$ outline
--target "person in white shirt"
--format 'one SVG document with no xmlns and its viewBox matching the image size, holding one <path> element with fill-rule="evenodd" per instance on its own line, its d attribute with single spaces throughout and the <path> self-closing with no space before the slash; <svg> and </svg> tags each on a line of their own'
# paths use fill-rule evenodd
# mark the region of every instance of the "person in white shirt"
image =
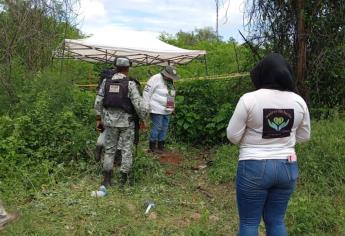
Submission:
<svg viewBox="0 0 345 236">
<path fill-rule="evenodd" d="M 287 62 L 280 54 L 273 53 L 261 60 L 251 72 L 251 78 L 256 90 L 245 94 L 241 97 L 230 120 L 226 131 L 229 141 L 240 146 L 240 150 L 236 182 L 237 203 L 240 221 L 239 236 L 245 236 L 258 235 L 258 227 L 263 217 L 267 236 L 282 236 L 287 235 L 284 218 L 289 199 L 295 188 L 298 172 L 297 157 L 295 151 L 295 144 L 305 142 L 310 139 L 310 118 L 308 108 L 303 98 L 296 94 L 291 66 Z"/>
<path fill-rule="evenodd" d="M 175 108 L 175 102 L 176 90 L 174 85 L 174 81 L 179 79 L 179 78 L 174 67 L 168 65 L 159 73 L 151 77 L 147 83 L 144 89 L 143 96 L 144 101 L 150 105 L 150 114 L 152 123 L 149 141 L 149 151 L 157 153 L 162 153 L 164 150 L 164 146 L 166 137 L 168 130 L 170 116 Z"/>
</svg>

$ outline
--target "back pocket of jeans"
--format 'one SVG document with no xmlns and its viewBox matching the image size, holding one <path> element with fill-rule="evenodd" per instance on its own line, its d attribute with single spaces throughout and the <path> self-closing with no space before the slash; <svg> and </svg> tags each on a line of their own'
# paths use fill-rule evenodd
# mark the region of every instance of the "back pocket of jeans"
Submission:
<svg viewBox="0 0 345 236">
<path fill-rule="evenodd" d="M 289 175 L 289 180 L 292 181 L 298 180 L 297 179 L 299 175 L 298 165 L 297 161 L 293 162 L 287 162 L 285 166 L 287 171 L 288 177 Z"/>
<path fill-rule="evenodd" d="M 244 176 L 249 179 L 262 179 L 263 175 L 264 176 L 266 165 L 266 160 L 245 160 L 243 164 L 244 164 L 243 173 Z"/>
</svg>

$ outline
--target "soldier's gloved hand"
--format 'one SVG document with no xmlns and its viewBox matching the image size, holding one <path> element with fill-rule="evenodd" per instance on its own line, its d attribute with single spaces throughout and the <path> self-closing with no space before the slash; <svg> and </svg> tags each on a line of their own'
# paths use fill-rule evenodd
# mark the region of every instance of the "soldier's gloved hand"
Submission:
<svg viewBox="0 0 345 236">
<path fill-rule="evenodd" d="M 102 121 L 101 120 L 97 120 L 96 123 L 96 129 L 97 131 L 102 133 L 104 130 L 104 126 Z"/>
</svg>

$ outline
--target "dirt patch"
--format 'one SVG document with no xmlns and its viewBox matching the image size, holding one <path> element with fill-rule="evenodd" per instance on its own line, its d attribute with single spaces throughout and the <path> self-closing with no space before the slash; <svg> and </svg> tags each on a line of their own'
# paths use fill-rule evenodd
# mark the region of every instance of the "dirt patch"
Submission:
<svg viewBox="0 0 345 236">
<path fill-rule="evenodd" d="M 162 154 L 161 154 L 159 158 L 159 162 L 162 164 L 171 164 L 177 166 L 179 166 L 181 164 L 182 160 L 182 156 L 180 154 L 171 152 L 166 152 Z"/>
<path fill-rule="evenodd" d="M 196 212 L 197 213 L 193 213 L 190 217 L 192 220 L 196 221 L 200 220 L 201 216 L 201 214 Z"/>
<path fill-rule="evenodd" d="M 157 214 L 155 212 L 151 212 L 148 217 L 150 220 L 156 220 L 157 218 Z"/>
<path fill-rule="evenodd" d="M 185 228 L 189 226 L 191 222 L 190 223 L 190 219 L 186 218 L 182 219 L 179 219 L 175 221 L 175 225 L 181 228 Z"/>
</svg>

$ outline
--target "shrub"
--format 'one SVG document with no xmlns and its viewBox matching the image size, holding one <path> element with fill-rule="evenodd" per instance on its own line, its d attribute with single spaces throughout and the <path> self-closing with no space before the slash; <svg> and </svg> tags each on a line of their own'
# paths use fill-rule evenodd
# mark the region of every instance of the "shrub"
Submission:
<svg viewBox="0 0 345 236">
<path fill-rule="evenodd" d="M 171 125 L 171 131 L 177 140 L 188 142 L 195 144 L 212 144 L 226 142 L 225 129 L 228 124 L 230 118 L 241 95 L 250 90 L 250 81 L 246 78 L 239 78 L 237 79 L 201 80 L 196 80 L 184 81 L 177 84 L 176 113 L 172 118 Z"/>
<path fill-rule="evenodd" d="M 50 176 L 57 169 L 59 164 L 65 163 L 69 163 L 73 160 L 88 159 L 89 145 L 95 142 L 96 136 L 93 126 L 94 117 L 92 109 L 94 99 L 92 95 L 82 92 L 77 88 L 68 82 L 67 78 L 61 77 L 49 72 L 38 74 L 34 79 L 23 82 L 23 92 L 17 95 L 20 99 L 18 104 L 10 109 L 7 115 L 0 116 L 0 178 L 4 180 L 4 185 L 14 183 L 18 180 L 26 180 L 18 182 L 30 189 L 34 189 L 43 184 L 51 182 Z"/>
</svg>

